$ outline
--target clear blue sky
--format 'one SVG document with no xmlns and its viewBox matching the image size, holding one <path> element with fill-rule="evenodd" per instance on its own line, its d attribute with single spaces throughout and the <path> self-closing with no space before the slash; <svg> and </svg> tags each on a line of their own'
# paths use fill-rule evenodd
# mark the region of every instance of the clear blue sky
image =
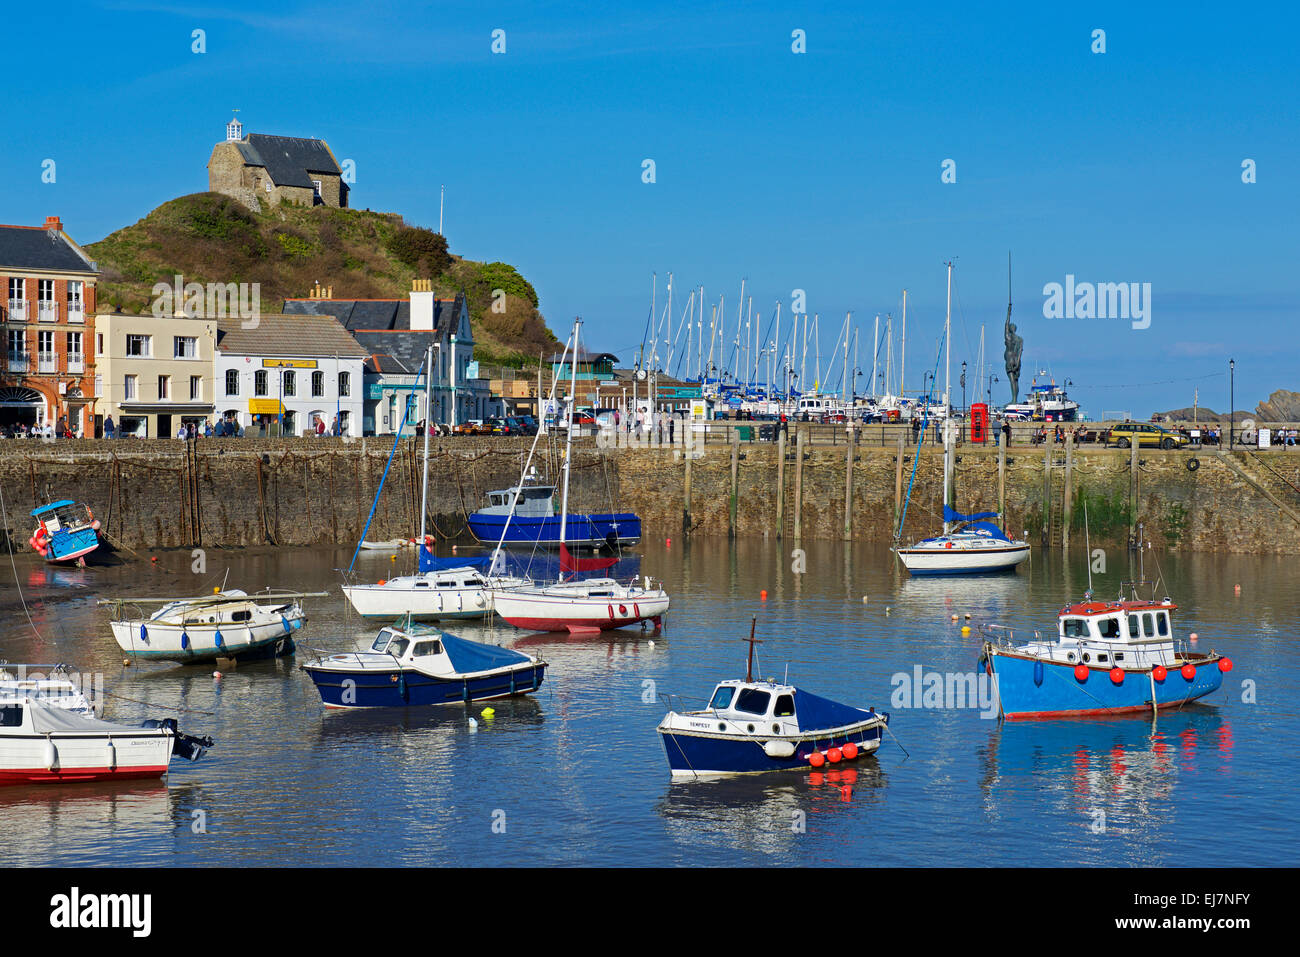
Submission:
<svg viewBox="0 0 1300 957">
<path fill-rule="evenodd" d="M 1198 385 L 1202 405 L 1227 408 L 1227 358 L 1237 359 L 1237 407 L 1251 407 L 1275 388 L 1300 388 L 1294 333 L 1299 287 L 1296 13 L 1278 8 L 1107 4 L 1059 10 L 1056 5 L 700 3 L 673 6 L 618 3 L 373 3 L 191 4 L 124 1 L 50 8 L 29 5 L 7 12 L 7 35 L 30 38 L 2 82 L 8 117 L 0 167 L 3 222 L 37 224 L 58 213 L 76 240 L 92 243 L 174 196 L 206 189 L 206 161 L 235 106 L 248 131 L 326 138 L 339 158 L 356 161 L 353 205 L 403 213 L 410 222 L 437 228 L 440 184 L 447 184 L 446 231 L 453 253 L 515 264 L 538 290 L 544 315 L 562 339 L 574 314 L 586 318 L 589 345 L 631 357 L 643 334 L 653 273 L 675 272 L 680 308 L 688 288 L 704 283 L 710 303 L 724 293 L 731 323 L 743 276 L 764 319 L 798 287 L 821 318 L 823 355 L 851 308 L 861 331 L 858 364 L 868 369 L 873 316 L 898 310 L 903 287 L 909 290 L 908 391 L 931 363 L 944 312 L 944 261 L 956 258 L 954 361 L 973 361 L 982 322 L 1000 375 L 1008 250 L 1013 253 L 1014 319 L 1026 341 L 1022 392 L 1036 367 L 1048 367 L 1093 414 L 1189 406 Z M 1070 275 L 1081 281 L 1152 283 L 1152 326 L 1136 331 L 1125 320 L 1044 319 L 1042 286 Z M 1255 159 L 1258 183 L 1242 184 L 1241 162 Z M 506 31 L 506 54 L 491 53 L 492 30 Z M 57 182 L 41 183 L 41 162 L 56 160 Z M 193 29 L 206 30 L 206 53 L 191 53 Z M 955 160 L 957 183 L 940 182 L 943 160 Z M 807 53 L 792 53 L 792 30 L 806 31 Z M 1092 53 L 1092 30 L 1106 30 L 1106 53 Z M 642 160 L 656 161 L 656 183 L 642 183 Z"/>
</svg>

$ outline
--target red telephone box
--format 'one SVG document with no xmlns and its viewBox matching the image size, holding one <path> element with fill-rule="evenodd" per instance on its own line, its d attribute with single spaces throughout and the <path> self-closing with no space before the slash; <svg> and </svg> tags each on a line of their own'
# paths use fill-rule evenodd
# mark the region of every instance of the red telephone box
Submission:
<svg viewBox="0 0 1300 957">
<path fill-rule="evenodd" d="M 973 403 L 970 408 L 971 416 L 971 441 L 975 443 L 988 443 L 988 407 L 986 403 Z"/>
</svg>

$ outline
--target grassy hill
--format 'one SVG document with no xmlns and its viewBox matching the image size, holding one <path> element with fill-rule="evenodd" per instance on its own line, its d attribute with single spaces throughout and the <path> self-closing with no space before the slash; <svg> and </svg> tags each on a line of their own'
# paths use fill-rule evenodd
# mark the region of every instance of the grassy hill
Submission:
<svg viewBox="0 0 1300 957">
<path fill-rule="evenodd" d="M 209 192 L 187 195 L 163 204 L 139 221 L 85 248 L 102 270 L 97 299 L 101 309 L 121 308 L 125 312 L 149 312 L 154 284 L 182 275 L 185 282 L 260 283 L 261 310 L 279 313 L 284 299 L 305 297 L 316 282 L 332 287 L 335 298 L 405 298 L 414 278 L 432 278 L 439 297 L 451 298 L 462 288 L 468 300 L 476 343 L 476 357 L 487 363 L 512 366 L 535 365 L 539 353 L 553 351 L 559 344 L 540 313 L 535 289 L 508 263 L 479 263 L 449 254 L 443 239 L 430 231 L 406 226 L 399 215 L 358 210 L 284 205 L 256 213 L 223 194 Z M 505 311 L 492 312 L 493 289 L 505 290 Z"/>
</svg>

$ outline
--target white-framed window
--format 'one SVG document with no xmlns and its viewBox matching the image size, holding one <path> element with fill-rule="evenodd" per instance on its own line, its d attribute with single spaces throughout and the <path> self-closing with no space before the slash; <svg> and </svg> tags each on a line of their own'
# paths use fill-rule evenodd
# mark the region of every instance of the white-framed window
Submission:
<svg viewBox="0 0 1300 957">
<path fill-rule="evenodd" d="M 198 358 L 197 337 L 177 336 L 174 339 L 174 358 L 183 359 L 194 359 Z"/>
<path fill-rule="evenodd" d="M 94 378 L 94 393 L 96 398 L 103 397 L 103 378 L 102 374 L 96 374 Z"/>
<path fill-rule="evenodd" d="M 324 394 L 324 375 L 323 371 L 317 370 L 312 373 L 311 378 L 311 393 L 312 397 L 322 397 Z"/>
<path fill-rule="evenodd" d="M 313 180 L 314 199 L 318 201 L 322 199 L 322 181 L 318 180 Z"/>
<path fill-rule="evenodd" d="M 170 375 L 160 375 L 158 378 L 158 399 L 161 400 L 171 398 L 170 391 Z"/>
<path fill-rule="evenodd" d="M 68 332 L 66 336 L 67 370 L 70 373 L 81 373 L 85 371 L 85 359 L 83 351 L 83 332 Z"/>
<path fill-rule="evenodd" d="M 201 401 L 203 397 L 202 394 L 202 376 L 190 376 L 190 401 Z"/>
<path fill-rule="evenodd" d="M 255 371 L 254 376 L 254 396 L 266 396 L 268 393 L 268 375 L 266 369 L 260 369 Z"/>
<path fill-rule="evenodd" d="M 286 396 L 296 396 L 296 373 L 292 370 L 286 370 L 282 372 L 282 394 Z"/>
<path fill-rule="evenodd" d="M 138 376 L 133 374 L 129 374 L 124 377 L 124 400 L 128 401 L 137 399 L 138 394 Z"/>
<path fill-rule="evenodd" d="M 52 373 L 57 372 L 57 357 L 55 352 L 54 335 L 53 331 L 41 331 L 38 335 L 38 372 L 45 373 Z"/>
<path fill-rule="evenodd" d="M 56 321 L 58 317 L 57 304 L 55 300 L 55 280 L 41 279 L 38 282 L 38 297 L 37 308 L 39 321 Z"/>
<path fill-rule="evenodd" d="M 128 334 L 126 337 L 126 355 L 129 357 L 151 357 L 151 336 L 142 334 Z"/>
<path fill-rule="evenodd" d="M 67 283 L 67 298 L 68 320 L 74 322 L 84 322 L 84 282 L 70 279 Z"/>
<path fill-rule="evenodd" d="M 239 393 L 239 372 L 233 368 L 225 371 L 225 394 L 228 396 L 237 396 Z"/>
<path fill-rule="evenodd" d="M 96 333 L 96 356 L 104 356 L 104 333 Z"/>
<path fill-rule="evenodd" d="M 338 392 L 340 396 L 350 396 L 350 373 L 346 371 L 339 371 L 338 378 L 339 388 Z"/>
</svg>

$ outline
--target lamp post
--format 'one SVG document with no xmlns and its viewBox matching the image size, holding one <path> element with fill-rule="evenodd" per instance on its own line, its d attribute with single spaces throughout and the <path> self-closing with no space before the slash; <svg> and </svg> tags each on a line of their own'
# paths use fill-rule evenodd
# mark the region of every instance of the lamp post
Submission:
<svg viewBox="0 0 1300 957">
<path fill-rule="evenodd" d="M 966 381 L 967 361 L 962 361 L 962 371 L 960 379 L 960 383 L 962 388 L 963 400 L 962 404 L 963 416 L 964 418 L 966 415 Z"/>
<path fill-rule="evenodd" d="M 992 408 L 991 395 L 992 384 L 1000 381 L 996 374 L 990 374 L 988 378 L 987 391 L 986 395 L 987 397 L 986 401 L 991 411 Z"/>
<path fill-rule="evenodd" d="M 1229 365 L 1230 367 L 1230 450 L 1234 449 L 1235 411 L 1235 399 L 1234 395 L 1235 387 L 1235 360 L 1230 359 Z"/>
</svg>

